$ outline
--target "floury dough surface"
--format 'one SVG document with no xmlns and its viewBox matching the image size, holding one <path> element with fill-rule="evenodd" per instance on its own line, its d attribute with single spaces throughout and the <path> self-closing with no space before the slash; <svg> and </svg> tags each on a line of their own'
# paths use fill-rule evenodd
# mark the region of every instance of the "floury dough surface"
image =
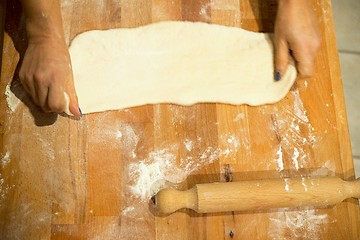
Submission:
<svg viewBox="0 0 360 240">
<path fill-rule="evenodd" d="M 88 113 L 119 109 L 148 104 L 167 103 L 185 105 L 214 102 L 221 103 L 259 105 L 277 102 L 285 96 L 295 81 L 296 75 L 296 69 L 292 64 L 279 82 L 273 80 L 274 64 L 273 45 L 268 34 L 251 32 L 238 28 L 203 23 L 181 22 L 161 22 L 136 28 L 126 29 L 95 30 L 80 34 L 71 43 L 70 52 L 74 75 L 74 79 L 81 108 L 84 113 Z"/>
</svg>

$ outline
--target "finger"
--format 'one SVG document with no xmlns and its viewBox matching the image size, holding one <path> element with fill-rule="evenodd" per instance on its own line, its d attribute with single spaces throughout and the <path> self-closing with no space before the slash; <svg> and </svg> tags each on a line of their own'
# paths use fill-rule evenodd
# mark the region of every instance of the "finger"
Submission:
<svg viewBox="0 0 360 240">
<path fill-rule="evenodd" d="M 79 109 L 78 98 L 76 92 L 72 74 L 71 74 L 68 79 L 69 79 L 66 86 L 66 93 L 68 94 L 69 98 L 69 111 L 76 117 L 81 117 L 82 115 L 80 108 Z"/>
<path fill-rule="evenodd" d="M 48 112 L 52 111 L 49 108 L 47 103 L 48 101 L 49 87 L 38 82 L 36 82 L 35 85 L 36 97 L 40 107 L 41 107 L 43 111 Z"/>
<path fill-rule="evenodd" d="M 304 50 L 293 51 L 293 54 L 295 59 L 297 63 L 297 69 L 299 73 L 300 76 L 305 77 L 310 77 L 313 75 L 314 69 L 314 62 L 315 58 L 314 54 L 312 54 L 304 49 Z"/>
<path fill-rule="evenodd" d="M 288 66 L 289 60 L 289 48 L 287 42 L 279 39 L 280 40 L 276 40 L 275 49 L 275 80 L 280 80 L 281 78 L 284 74 Z"/>
<path fill-rule="evenodd" d="M 314 71 L 314 62 L 312 61 L 307 62 L 303 61 L 298 63 L 298 69 L 300 76 L 305 77 L 311 77 L 313 75 Z"/>
<path fill-rule="evenodd" d="M 34 85 L 30 83 L 30 81 L 21 77 L 19 77 L 21 83 L 26 92 L 30 95 L 34 103 L 39 106 L 39 103 L 37 97 L 36 91 Z"/>
<path fill-rule="evenodd" d="M 47 105 L 51 112 L 61 113 L 65 111 L 66 107 L 66 102 L 64 94 L 64 89 L 63 87 L 55 86 L 50 86 L 49 88 L 47 100 Z"/>
</svg>

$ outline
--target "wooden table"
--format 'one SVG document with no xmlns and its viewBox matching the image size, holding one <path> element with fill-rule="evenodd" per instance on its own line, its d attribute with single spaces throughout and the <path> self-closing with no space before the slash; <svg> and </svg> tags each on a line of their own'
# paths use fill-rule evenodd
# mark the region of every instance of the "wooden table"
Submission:
<svg viewBox="0 0 360 240">
<path fill-rule="evenodd" d="M 66 117 L 45 114 L 38 110 L 24 93 L 18 81 L 19 59 L 25 52 L 24 27 L 18 4 L 14 1 L 8 2 L 0 88 L 2 92 L 0 102 L 0 156 L 1 160 L 0 191 L 0 239 L 347 239 L 360 239 L 360 229 L 358 201 L 353 198 L 335 206 L 322 209 L 276 209 L 265 211 L 204 214 L 183 210 L 169 216 L 161 216 L 154 212 L 148 198 L 152 192 L 164 185 L 163 180 L 179 182 L 175 187 L 186 188 L 196 183 L 208 182 L 307 176 L 327 176 L 336 175 L 346 180 L 354 179 L 354 172 L 339 65 L 330 0 L 314 0 L 313 5 L 316 10 L 321 29 L 322 45 L 316 60 L 316 73 L 313 78 L 298 80 L 286 98 L 277 104 L 255 107 L 218 104 L 199 104 L 189 107 L 161 104 L 87 115 L 79 122 Z M 134 27 L 165 20 L 199 21 L 238 27 L 254 31 L 272 31 L 276 8 L 276 1 L 244 0 L 171 0 L 76 1 L 62 0 L 62 9 L 66 38 L 68 42 L 81 32 L 94 29 L 104 29 L 120 27 Z M 10 90 L 6 86 L 13 80 Z"/>
</svg>

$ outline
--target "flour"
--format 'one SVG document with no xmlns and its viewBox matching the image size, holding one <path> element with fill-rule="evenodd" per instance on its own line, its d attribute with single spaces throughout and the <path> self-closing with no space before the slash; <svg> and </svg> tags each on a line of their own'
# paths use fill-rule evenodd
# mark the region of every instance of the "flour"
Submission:
<svg viewBox="0 0 360 240">
<path fill-rule="evenodd" d="M 51 161 L 55 160 L 55 152 L 53 148 L 53 145 L 47 141 L 41 136 L 39 136 L 37 140 L 38 140 L 41 146 L 41 149 L 48 160 Z"/>
<path fill-rule="evenodd" d="M 217 160 L 220 154 L 220 149 L 218 148 L 208 147 L 196 157 L 178 158 L 177 154 L 179 145 L 175 144 L 170 147 L 156 150 L 149 153 L 146 158 L 134 163 L 129 164 L 129 178 L 134 179 L 135 183 L 129 187 L 132 193 L 143 201 L 147 201 L 161 189 L 168 186 L 173 183 L 179 183 L 185 180 L 192 173 L 212 163 Z"/>
<path fill-rule="evenodd" d="M 146 159 L 141 160 L 137 163 L 133 163 L 129 165 L 129 173 L 130 177 L 136 179 L 136 182 L 134 186 L 130 186 L 132 193 L 140 197 L 145 200 L 152 196 L 154 190 L 152 190 L 154 184 L 157 184 L 157 181 L 167 181 L 177 182 L 184 178 L 185 173 L 180 171 L 180 170 L 172 167 L 175 166 L 176 156 L 168 149 L 161 149 L 149 153 Z M 159 185 L 165 184 L 163 182 Z"/>
<path fill-rule="evenodd" d="M 115 135 L 117 136 L 121 138 L 122 138 L 122 147 L 125 149 L 130 149 L 130 158 L 131 156 L 134 160 L 136 157 L 136 153 L 135 151 L 138 144 L 140 140 L 140 138 L 133 128 L 128 124 L 123 124 L 122 123 L 120 131 Z"/>
<path fill-rule="evenodd" d="M 324 176 L 322 177 L 329 176 L 335 176 L 336 171 L 336 167 L 334 163 L 331 163 L 333 162 L 329 160 L 324 163 L 323 163 L 321 168 L 315 170 L 310 173 L 310 176 L 318 177 L 319 176 Z"/>
<path fill-rule="evenodd" d="M 238 130 L 241 132 L 237 135 L 233 134 L 232 135 L 228 133 L 227 134 L 223 134 L 219 136 L 219 143 L 221 147 L 220 157 L 224 155 L 226 157 L 234 153 L 238 152 L 240 145 L 242 145 L 248 148 L 249 143 L 247 138 L 245 137 L 246 135 L 245 134 L 241 134 L 242 132 L 242 130 Z M 245 136 L 241 139 L 237 136 L 239 135 L 241 135 Z"/>
<path fill-rule="evenodd" d="M 96 117 L 90 130 L 91 130 L 91 136 L 90 141 L 96 143 L 104 143 L 115 140 L 119 140 L 123 137 L 123 132 L 124 130 L 126 135 L 127 133 L 127 125 L 122 123 L 122 122 L 117 120 L 115 121 L 108 118 L 109 113 L 104 113 L 104 114 L 100 116 L 100 115 Z"/>
<path fill-rule="evenodd" d="M 193 148 L 193 141 L 192 141 L 188 139 L 187 138 L 184 142 L 185 148 L 186 146 L 187 151 L 191 152 Z"/>
<path fill-rule="evenodd" d="M 239 113 L 239 115 L 238 113 L 234 119 L 235 122 L 237 122 L 245 118 L 245 114 L 243 113 Z"/>
<path fill-rule="evenodd" d="M 209 3 L 204 5 L 200 8 L 199 13 L 199 15 L 205 19 L 205 20 L 210 21 L 211 19 L 210 15 L 207 13 L 210 12 L 210 7 L 211 3 Z"/>
<path fill-rule="evenodd" d="M 283 180 L 285 181 L 285 186 L 286 187 L 284 187 L 286 192 L 290 192 L 291 191 L 290 186 L 290 182 L 291 180 L 287 178 Z"/>
<path fill-rule="evenodd" d="M 162 188 L 185 181 L 188 176 L 214 162 L 221 156 L 225 155 L 226 156 L 236 150 L 240 143 L 238 137 L 234 135 L 228 135 L 226 134 L 219 138 L 223 143 L 224 149 L 222 148 L 209 146 L 202 151 L 199 152 L 198 156 L 191 156 L 184 158 L 182 158 L 177 155 L 180 145 L 176 144 L 170 145 L 166 148 L 158 149 L 148 153 L 147 157 L 129 165 L 129 178 L 134 180 L 134 184 L 129 187 L 133 195 L 139 198 L 143 201 L 148 201 L 150 197 L 157 193 Z M 186 139 L 183 143 L 188 151 L 192 151 L 194 146 L 193 140 Z M 201 137 L 196 139 L 201 142 Z"/>
<path fill-rule="evenodd" d="M 2 189 L 3 188 L 4 180 L 2 177 L 1 173 L 0 176 L 0 189 Z"/>
<path fill-rule="evenodd" d="M 296 170 L 299 170 L 299 166 L 298 159 L 300 154 L 298 149 L 295 147 L 294 148 L 294 152 L 292 157 L 292 161 Z"/>
<path fill-rule="evenodd" d="M 126 215 L 130 212 L 134 211 L 135 209 L 135 207 L 133 206 L 129 206 L 131 207 L 126 207 L 126 208 L 122 210 L 121 215 Z"/>
<path fill-rule="evenodd" d="M 10 153 L 8 150 L 1 159 L 1 164 L 2 168 L 6 167 L 10 162 Z"/>
<path fill-rule="evenodd" d="M 301 100 L 300 95 L 298 90 L 293 90 L 290 95 L 293 101 L 293 106 L 289 105 L 279 108 L 275 107 L 275 114 L 273 114 L 273 129 L 280 141 L 281 150 L 281 154 L 286 153 L 290 158 L 293 168 L 297 171 L 307 167 L 309 161 L 311 161 L 309 149 L 313 149 L 318 140 L 315 134 L 315 130 L 308 119 L 306 110 Z M 285 162 L 283 160 L 279 161 L 279 150 L 276 154 L 276 160 L 277 168 L 280 172 L 284 166 L 280 164 Z"/>
<path fill-rule="evenodd" d="M 306 183 L 306 179 L 304 178 L 302 178 L 302 185 L 304 188 L 305 192 L 309 191 L 308 190 Z M 313 184 L 313 182 L 311 181 L 312 186 Z"/>
<path fill-rule="evenodd" d="M 283 158 L 282 147 L 281 145 L 276 153 L 277 157 L 277 159 L 275 159 L 275 161 L 277 165 L 277 170 L 280 172 L 284 170 L 284 163 Z"/>
<path fill-rule="evenodd" d="M 238 140 L 237 136 L 233 135 L 231 136 L 227 139 L 227 141 L 230 145 L 231 143 L 236 149 L 239 145 L 239 138 Z"/>
<path fill-rule="evenodd" d="M 270 238 L 275 240 L 296 239 L 311 239 L 313 240 L 320 239 L 322 225 L 327 224 L 328 222 L 328 214 L 317 214 L 317 210 L 313 209 L 309 209 L 301 211 L 291 211 L 284 209 L 280 212 L 272 213 L 269 218 L 270 219 L 270 223 L 268 231 Z"/>
<path fill-rule="evenodd" d="M 21 101 L 11 90 L 11 86 L 10 84 L 6 86 L 5 94 L 8 108 L 13 112 L 17 109 L 18 105 L 22 102 Z M 24 92 L 23 95 L 25 95 Z"/>
<path fill-rule="evenodd" d="M 290 168 L 298 171 L 307 167 L 311 160 L 310 149 L 315 149 L 318 139 L 315 134 L 315 130 L 308 119 L 307 112 L 301 100 L 298 89 L 291 91 L 290 98 L 294 104 L 279 108 L 275 107 L 275 113 L 273 116 L 274 130 L 280 143 L 279 149 L 275 152 L 275 162 L 277 171 L 282 172 L 286 166 L 284 162 L 284 154 L 289 157 Z M 278 240 L 293 239 L 320 239 L 322 226 L 328 223 L 328 214 L 317 214 L 317 210 L 313 209 L 306 209 L 302 211 L 292 211 L 288 209 L 278 209 L 278 212 L 271 213 L 269 217 L 270 221 L 268 232 L 270 239 Z M 331 165 L 329 161 L 324 164 L 325 169 L 318 169 L 309 174 L 312 176 L 327 176 L 329 172 L 328 168 L 335 172 L 335 167 Z M 306 178 L 302 178 L 301 184 L 305 192 L 313 186 L 313 182 L 306 181 Z M 291 183 L 291 179 L 284 179 L 284 189 L 287 193 L 292 191 Z"/>
<path fill-rule="evenodd" d="M 303 105 L 302 101 L 301 100 L 300 95 L 298 90 L 294 90 L 296 91 L 291 91 L 291 95 L 292 95 L 294 99 L 294 103 L 293 107 L 294 111 L 296 117 L 300 118 L 303 122 L 308 123 L 309 121 L 307 116 L 307 112 Z"/>
</svg>

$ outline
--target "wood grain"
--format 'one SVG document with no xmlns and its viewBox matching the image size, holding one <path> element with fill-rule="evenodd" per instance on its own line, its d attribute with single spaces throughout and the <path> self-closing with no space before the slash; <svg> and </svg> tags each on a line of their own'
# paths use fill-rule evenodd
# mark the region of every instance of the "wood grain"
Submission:
<svg viewBox="0 0 360 240">
<path fill-rule="evenodd" d="M 353 198 L 329 208 L 284 209 L 208 214 L 199 214 L 189 210 L 182 210 L 169 216 L 156 214 L 149 201 L 150 190 L 155 191 L 157 187 L 171 185 L 160 180 L 176 180 L 175 188 L 186 189 L 200 183 L 294 177 L 337 176 L 345 180 L 354 180 L 354 172 L 341 79 L 330 0 L 313 0 L 313 6 L 316 11 L 321 30 L 322 45 L 316 60 L 316 74 L 310 79 L 298 79 L 286 98 L 276 104 L 258 107 L 236 106 L 221 104 L 199 104 L 188 107 L 164 104 L 144 106 L 116 111 L 86 115 L 80 121 L 41 112 L 24 93 L 17 76 L 19 67 L 26 48 L 24 25 L 19 4 L 14 1 L 8 1 L 0 89 L 3 94 L 11 82 L 11 90 L 21 101 L 8 92 L 0 96 L 0 239 L 290 239 L 360 239 L 360 215 L 357 201 Z M 62 0 L 62 13 L 66 39 L 68 43 L 78 34 L 87 30 L 142 26 L 154 22 L 169 20 L 198 21 L 240 27 L 248 30 L 269 32 L 273 30 L 276 7 L 276 0 L 267 1 L 253 0 L 176 0 L 172 1 L 160 0 L 86 0 L 73 1 Z M 14 112 L 8 106 L 9 102 L 13 105 Z"/>
</svg>

